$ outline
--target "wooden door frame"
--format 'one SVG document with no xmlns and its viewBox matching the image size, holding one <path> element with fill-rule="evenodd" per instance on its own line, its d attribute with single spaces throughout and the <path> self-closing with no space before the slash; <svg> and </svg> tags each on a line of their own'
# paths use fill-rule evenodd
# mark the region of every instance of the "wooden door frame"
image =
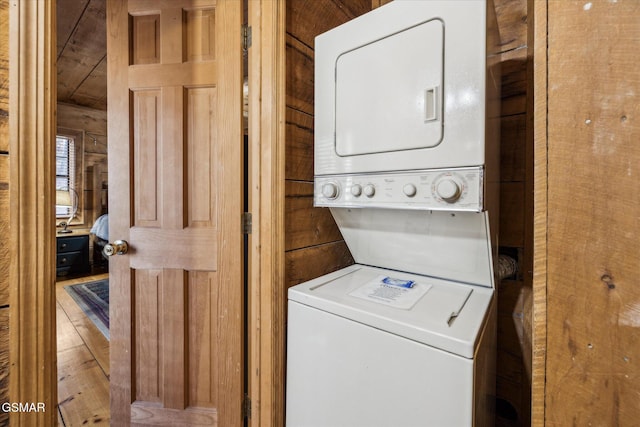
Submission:
<svg viewBox="0 0 640 427">
<path fill-rule="evenodd" d="M 11 414 L 11 425 L 54 425 L 57 421 L 57 384 L 55 311 L 55 226 L 53 181 L 56 96 L 55 52 L 56 48 L 56 0 L 10 2 L 9 60 L 10 90 L 10 234 L 11 257 L 10 280 L 10 401 L 15 402 L 46 402 L 46 412 Z M 249 22 L 253 30 L 253 42 L 249 52 L 250 115 L 249 128 L 249 201 L 253 219 L 253 229 L 249 239 L 248 341 L 249 395 L 252 400 L 251 426 L 269 426 L 284 419 L 284 310 L 285 306 L 284 273 L 284 134 L 285 45 L 284 2 L 272 0 L 249 1 Z"/>
<path fill-rule="evenodd" d="M 10 186 L 10 333 L 10 352 L 9 393 L 11 402 L 45 402 L 45 412 L 26 413 L 12 412 L 10 416 L 11 425 L 54 425 L 57 421 L 57 384 L 55 318 L 55 226 L 54 197 L 54 151 L 56 92 L 55 54 L 56 50 L 55 27 L 55 2 L 20 1 L 9 2 L 9 84 Z"/>
<path fill-rule="evenodd" d="M 278 0 L 249 0 L 248 23 L 252 30 L 252 43 L 248 50 L 249 74 L 249 183 L 249 209 L 253 216 L 253 230 L 249 237 L 248 296 L 249 346 L 248 350 L 249 366 L 249 395 L 252 400 L 251 427 L 284 425 L 285 331 L 286 292 L 284 282 L 285 144 L 285 2 Z"/>
</svg>

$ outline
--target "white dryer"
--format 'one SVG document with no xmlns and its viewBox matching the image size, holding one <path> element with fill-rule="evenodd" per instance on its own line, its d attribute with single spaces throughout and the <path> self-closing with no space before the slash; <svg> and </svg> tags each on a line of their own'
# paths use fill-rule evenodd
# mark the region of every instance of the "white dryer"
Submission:
<svg viewBox="0 0 640 427">
<path fill-rule="evenodd" d="M 344 427 L 493 426 L 495 381 L 496 300 L 493 266 L 497 245 L 498 201 L 498 109 L 500 76 L 493 55 L 499 43 L 491 1 L 396 0 L 317 37 L 315 45 L 315 206 L 329 207 L 357 264 L 288 289 L 288 320 L 286 425 L 290 427 Z"/>
</svg>

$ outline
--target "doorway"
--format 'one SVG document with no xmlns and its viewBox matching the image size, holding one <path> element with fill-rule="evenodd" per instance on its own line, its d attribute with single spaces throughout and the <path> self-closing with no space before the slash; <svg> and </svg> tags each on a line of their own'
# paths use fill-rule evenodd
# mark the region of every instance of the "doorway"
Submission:
<svg viewBox="0 0 640 427">
<path fill-rule="evenodd" d="M 52 180 L 53 172 L 52 145 L 45 143 L 55 136 L 54 108 L 56 100 L 51 98 L 54 67 L 55 49 L 49 49 L 55 44 L 54 25 L 55 2 L 20 2 L 10 4 L 10 20 L 12 28 L 10 69 L 12 74 L 11 85 L 11 151 L 16 160 L 11 162 L 12 178 L 11 197 L 14 202 L 11 217 L 11 243 L 18 245 L 11 273 L 12 293 L 11 316 L 21 322 L 12 323 L 10 344 L 11 366 L 10 380 L 13 399 L 44 401 L 49 408 L 56 405 L 55 329 L 51 327 L 55 322 L 55 301 L 53 283 L 55 279 L 55 218 L 49 207 L 55 204 Z M 274 332 L 279 326 L 270 321 L 278 312 L 278 306 L 272 299 L 274 289 L 281 287 L 283 235 L 271 232 L 271 225 L 282 220 L 284 195 L 273 190 L 282 187 L 280 177 L 284 169 L 283 139 L 284 135 L 284 9 L 283 4 L 250 2 L 248 22 L 253 23 L 253 41 L 249 56 L 256 60 L 250 66 L 250 83 L 255 89 L 248 100 L 251 111 L 249 144 L 251 148 L 249 185 L 252 190 L 248 203 L 253 213 L 253 231 L 249 238 L 249 321 L 249 395 L 261 404 L 253 406 L 251 425 L 268 425 L 270 420 L 280 412 L 283 397 L 272 392 L 281 355 L 271 342 Z M 48 425 L 53 423 L 56 411 L 33 414 L 15 414 L 15 422 L 33 422 L 37 419 Z"/>
<path fill-rule="evenodd" d="M 113 128 L 102 119 L 102 114 L 107 108 L 107 98 L 101 95 L 106 93 L 107 80 L 106 71 L 106 46 L 105 23 L 103 17 L 107 14 L 105 0 L 89 0 L 82 3 L 75 4 L 76 9 L 58 6 L 59 31 L 58 38 L 58 127 L 70 125 L 64 120 L 68 115 L 68 111 L 73 110 L 76 118 L 73 122 L 77 125 L 83 125 L 83 133 L 89 137 L 84 140 L 85 147 L 81 157 L 77 156 L 76 166 L 82 170 L 83 177 L 97 175 L 93 180 L 82 179 L 87 191 L 78 190 L 79 196 L 78 205 L 82 206 L 82 216 L 74 217 L 75 224 L 71 229 L 76 233 L 83 233 L 98 219 L 97 215 L 107 213 L 102 204 L 93 205 L 93 197 L 84 197 L 85 195 L 100 192 L 105 188 L 105 180 L 106 172 L 100 173 L 107 170 L 106 165 L 107 148 L 106 131 L 109 127 L 110 140 L 115 136 L 122 136 L 119 132 L 115 132 Z M 65 353 L 72 350 L 63 348 L 65 341 L 69 341 L 68 337 L 61 337 L 60 329 L 69 330 L 67 323 L 74 316 L 69 314 L 66 309 L 70 306 L 64 302 L 68 300 L 64 293 L 58 291 L 58 306 L 63 309 L 58 312 L 64 312 L 59 319 L 58 352 L 60 362 L 58 366 L 60 380 L 58 391 L 61 417 L 65 424 L 71 424 L 88 422 L 99 423 L 108 423 L 111 419 L 108 403 L 108 394 L 100 391 L 105 389 L 103 383 L 110 377 L 109 358 L 103 358 L 104 349 L 109 345 L 101 341 L 98 335 L 88 336 L 84 328 L 75 328 L 80 334 L 83 344 L 74 349 L 82 349 L 80 356 L 68 357 Z M 145 90 L 131 89 L 133 106 L 130 120 L 134 121 L 133 126 L 141 126 L 132 137 L 135 162 L 144 162 L 156 155 L 160 155 L 151 141 L 156 137 L 150 133 L 144 134 L 145 130 L 156 129 L 155 125 L 142 131 L 139 130 L 148 124 L 149 117 L 145 116 L 140 122 L 135 122 L 137 109 L 150 107 L 149 102 L 157 106 L 168 99 L 166 93 L 158 91 L 159 96 Z M 144 205 L 149 199 L 151 193 L 162 186 L 162 180 L 171 172 L 167 169 L 161 173 L 159 168 L 152 179 L 149 175 L 135 175 L 140 171 L 146 172 L 152 169 L 151 163 L 140 164 L 136 163 L 135 167 L 130 174 L 135 177 L 131 185 L 139 185 L 144 179 L 154 184 L 142 184 L 139 192 L 132 192 L 131 199 L 137 212 L 134 216 L 133 221 L 137 226 L 136 230 L 139 231 L 149 224 L 149 217 L 141 217 L 135 216 L 141 213 L 145 215 L 150 212 L 151 205 Z M 138 265 L 132 269 L 144 272 L 129 279 L 124 279 L 120 276 L 116 275 L 120 281 L 131 280 L 134 287 L 142 283 L 146 283 L 142 288 L 135 290 L 135 298 L 131 298 L 132 307 L 144 298 L 141 292 L 146 292 L 152 284 L 153 280 L 163 280 L 162 273 L 157 272 L 158 268 L 164 269 L 167 265 L 168 258 L 156 265 L 154 272 L 149 273 L 148 260 L 143 261 L 144 267 Z M 153 323 L 157 309 L 159 318 L 164 317 L 159 314 L 166 302 L 171 300 L 163 294 L 164 290 L 160 285 L 156 295 L 142 306 L 136 306 L 129 311 L 114 317 L 111 326 L 117 325 L 116 320 L 123 317 L 130 318 L 132 314 L 145 316 L 145 323 Z M 130 32 L 145 35 L 149 24 L 161 30 L 164 24 L 160 24 L 163 14 L 155 15 L 155 11 L 149 13 L 137 10 L 131 14 Z M 198 89 L 198 85 L 203 86 L 203 80 L 199 79 L 195 84 L 196 88 L 191 87 L 185 90 L 185 100 L 198 113 L 203 106 L 208 108 L 208 99 L 216 101 L 205 89 Z M 181 12 L 184 23 L 187 27 L 187 41 L 192 43 L 190 29 L 196 31 L 208 19 L 207 10 L 203 8 L 201 17 L 198 6 L 193 13 L 190 9 L 185 9 Z M 209 172 L 202 170 L 199 163 L 189 163 L 185 160 L 185 176 L 192 176 L 189 168 L 198 170 L 192 179 L 197 179 L 197 187 L 202 188 L 204 183 L 202 179 L 206 177 Z M 151 345 L 166 342 L 166 337 L 161 336 L 161 330 L 166 326 L 159 322 L 157 326 L 158 336 L 143 344 L 130 353 L 135 354 L 140 354 Z M 67 363 L 77 358 L 86 359 L 90 357 L 84 364 L 92 368 L 76 372 L 66 375 L 71 372 Z M 133 64 L 140 66 L 147 64 L 148 58 L 135 56 L 147 54 L 136 50 L 140 45 L 132 46 Z M 189 205 L 198 209 L 197 215 L 202 215 L 205 207 L 215 209 L 214 205 L 209 206 L 200 204 L 203 197 L 190 201 Z M 202 278 L 190 275 L 188 281 L 196 285 L 187 292 L 200 292 Z M 160 344 L 157 349 L 151 349 L 145 358 L 159 364 L 163 363 L 163 356 L 153 360 L 155 352 L 163 352 Z M 120 313 L 121 308 L 130 303 L 114 297 L 110 300 Z M 196 146 L 198 153 L 200 162 L 206 161 L 207 150 L 205 146 Z M 199 235 L 203 235 L 206 222 L 197 217 L 196 227 Z M 164 192 L 162 196 L 151 202 L 158 209 L 165 209 L 168 205 L 160 208 L 161 201 L 168 196 Z M 178 117 L 173 114 L 163 114 L 158 109 L 155 113 L 164 116 L 163 122 L 169 121 L 168 117 Z M 125 199 L 130 200 L 127 192 L 120 186 L 119 195 Z M 86 117 L 94 117 L 86 126 L 93 126 L 89 133 L 84 126 Z M 117 219 L 125 217 L 121 215 L 117 216 L 112 213 L 111 223 L 116 222 L 123 224 Z M 144 245 L 143 239 L 132 243 L 138 250 Z M 92 265 L 97 262 L 99 254 L 95 251 L 91 251 L 93 256 Z M 96 246 L 95 236 L 92 228 L 90 233 L 92 246 Z M 118 122 L 126 122 L 127 118 L 126 114 L 118 116 Z M 198 141 L 203 141 L 204 132 L 197 130 Z M 195 61 L 207 61 L 206 53 Z M 84 387 L 92 392 L 82 392 L 76 387 Z M 78 52 L 82 53 L 84 64 L 78 59 Z M 132 338 L 145 336 L 137 331 Z M 151 227 L 160 227 L 160 222 L 154 222 Z M 140 391 L 144 387 L 139 383 L 135 387 Z M 122 205 L 116 198 L 113 205 Z M 135 239 L 132 229 L 129 239 Z M 77 319 L 71 324 L 81 323 L 81 319 Z M 105 197 L 95 198 L 100 203 Z M 212 159 L 212 163 L 220 153 L 219 151 Z M 142 409 L 137 407 L 131 410 L 134 412 Z M 163 218 L 167 219 L 169 214 L 165 212 Z M 101 278 L 93 275 L 90 280 Z M 70 387 L 68 383 L 75 384 L 76 388 Z M 197 116 L 194 120 L 200 120 L 203 116 Z M 94 180 L 97 188 L 91 188 Z M 140 373 L 140 367 L 136 367 L 135 371 Z M 142 93 L 141 98 L 137 97 L 136 93 Z M 137 43 L 146 43 L 151 41 L 141 42 L 139 38 Z M 113 227 L 121 232 L 123 228 Z M 112 49 L 110 57 L 115 57 Z M 128 136 L 119 140 L 129 140 Z M 70 287 L 72 282 L 64 282 Z M 195 362 L 191 362 L 189 366 L 195 366 Z M 249 383 L 244 383 L 245 391 Z M 99 140 L 104 136 L 105 143 Z M 146 399 L 149 392 L 145 389 Z M 120 7 L 112 7 L 117 11 Z M 112 118 L 112 110 L 108 112 Z M 192 132 L 191 128 L 184 132 Z M 218 279 L 211 277 L 209 281 Z M 200 49 L 200 44 L 194 47 Z M 100 157 L 105 161 L 99 162 Z M 138 144 L 140 136 L 142 142 Z M 153 377 L 150 381 L 157 381 Z M 144 409 L 148 414 L 148 407 Z M 248 348 L 245 342 L 244 349 Z M 64 31 L 70 31 L 69 35 Z M 187 147 L 191 142 L 187 141 Z M 190 185 L 191 181 L 184 185 Z M 245 198 L 245 210 L 247 202 Z M 203 298 L 197 298 L 201 302 Z M 147 330 L 145 335 L 151 332 Z M 201 351 L 200 348 L 193 351 Z M 189 55 L 195 54 L 190 51 Z M 124 86 L 119 83 L 118 87 Z M 192 60 L 188 58 L 187 63 Z M 114 72 L 112 76 L 118 75 Z M 149 279 L 147 283 L 144 278 Z M 139 395 L 137 401 L 141 400 Z M 116 209 L 114 212 L 121 212 Z M 193 22 L 192 27 L 188 27 Z M 185 115 L 185 119 L 190 119 Z M 159 157 L 153 162 L 158 161 Z M 135 252 L 132 257 L 136 256 Z M 246 193 L 246 185 L 244 191 Z"/>
<path fill-rule="evenodd" d="M 108 218 L 107 97 L 106 0 L 83 0 L 78 1 L 57 1 L 56 6 L 57 112 L 56 121 L 56 195 L 68 193 L 71 207 L 61 206 L 56 199 L 56 321 L 59 424 L 65 426 L 90 424 L 110 425 L 109 407 L 108 272 L 108 262 L 100 251 L 108 239 Z"/>
</svg>

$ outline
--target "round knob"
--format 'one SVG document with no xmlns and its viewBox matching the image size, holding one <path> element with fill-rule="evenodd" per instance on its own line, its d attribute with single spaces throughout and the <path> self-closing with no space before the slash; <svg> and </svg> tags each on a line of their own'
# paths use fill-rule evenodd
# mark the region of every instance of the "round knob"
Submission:
<svg viewBox="0 0 640 427">
<path fill-rule="evenodd" d="M 362 186 L 358 184 L 354 184 L 351 188 L 351 194 L 356 197 L 359 197 L 362 193 Z"/>
<path fill-rule="evenodd" d="M 322 187 L 322 195 L 328 199 L 333 199 L 337 198 L 338 194 L 338 186 L 334 183 L 325 183 Z"/>
<path fill-rule="evenodd" d="M 103 254 L 108 257 L 115 255 L 123 255 L 127 253 L 129 248 L 127 242 L 123 240 L 116 240 L 115 242 L 106 244 L 103 249 Z"/>
<path fill-rule="evenodd" d="M 413 184 L 405 184 L 403 188 L 403 193 L 408 197 L 413 197 L 416 195 L 417 191 L 417 189 L 415 185 Z"/>
<path fill-rule="evenodd" d="M 446 178 L 437 183 L 436 190 L 437 195 L 447 202 L 449 203 L 453 203 L 458 200 L 461 195 L 461 189 L 459 184 L 453 179 L 449 178 Z"/>
<path fill-rule="evenodd" d="M 364 187 L 364 195 L 370 198 L 374 196 L 375 194 L 375 189 L 374 185 L 370 184 L 369 184 Z"/>
<path fill-rule="evenodd" d="M 115 254 L 115 250 L 112 244 L 106 244 L 103 249 L 103 254 L 108 257 L 112 256 Z"/>
</svg>

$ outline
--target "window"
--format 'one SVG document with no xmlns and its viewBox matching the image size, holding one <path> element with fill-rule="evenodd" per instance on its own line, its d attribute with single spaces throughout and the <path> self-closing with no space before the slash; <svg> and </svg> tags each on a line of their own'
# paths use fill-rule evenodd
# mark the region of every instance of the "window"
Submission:
<svg viewBox="0 0 640 427">
<path fill-rule="evenodd" d="M 70 191 L 70 196 L 75 208 L 75 213 L 73 225 L 84 225 L 84 203 L 83 199 L 84 195 L 84 187 L 83 183 L 84 175 L 84 141 L 83 143 L 84 133 L 82 130 L 78 130 L 65 128 L 58 128 L 55 143 L 55 171 L 56 175 L 55 180 L 55 190 Z M 56 215 L 57 221 L 69 219 L 72 213 L 72 208 L 65 206 L 56 206 Z"/>
<path fill-rule="evenodd" d="M 56 190 L 67 190 L 75 188 L 75 138 L 70 136 L 56 135 Z M 69 217 L 71 213 L 72 207 L 56 206 L 56 217 Z"/>
</svg>

